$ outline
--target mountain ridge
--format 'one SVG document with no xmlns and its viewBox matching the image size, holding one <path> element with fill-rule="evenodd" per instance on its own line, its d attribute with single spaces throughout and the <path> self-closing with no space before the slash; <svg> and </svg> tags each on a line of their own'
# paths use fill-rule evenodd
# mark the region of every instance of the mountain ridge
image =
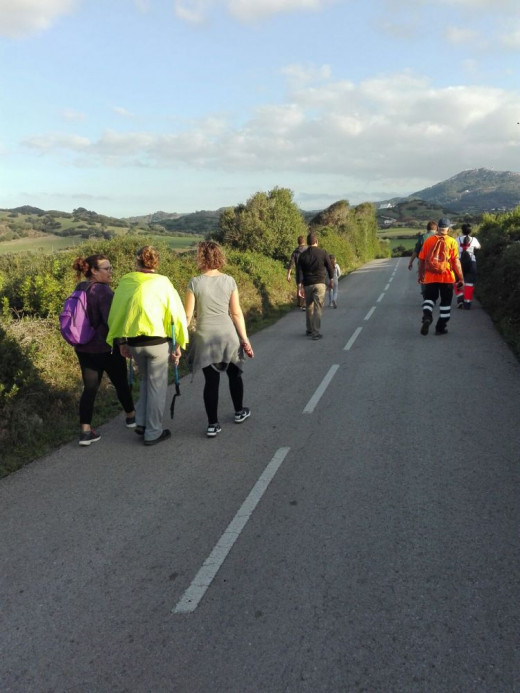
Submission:
<svg viewBox="0 0 520 693">
<path fill-rule="evenodd" d="M 520 173 L 509 171 L 496 171 L 485 168 L 465 169 L 450 178 L 406 196 L 392 198 L 380 201 L 368 201 L 376 207 L 378 218 L 391 218 L 395 216 L 391 211 L 418 201 L 430 206 L 434 210 L 439 209 L 441 213 L 456 216 L 470 215 L 474 216 L 487 212 L 501 212 L 520 206 Z M 91 212 L 81 207 L 69 213 L 52 210 L 46 211 L 32 205 L 24 205 L 10 209 L 1 209 L 2 212 L 39 216 L 51 216 L 75 217 L 85 221 L 95 220 L 101 223 L 109 223 L 132 226 L 136 225 L 161 226 L 168 232 L 208 233 L 217 226 L 220 214 L 225 207 L 221 207 L 215 210 L 202 210 L 184 213 L 158 211 L 148 214 L 117 218 Z M 306 222 L 322 210 L 308 211 L 301 210 Z M 432 216 L 425 210 L 426 216 Z"/>
<path fill-rule="evenodd" d="M 485 168 L 464 170 L 446 180 L 403 197 L 397 197 L 377 203 L 378 206 L 401 203 L 407 201 L 418 199 L 448 208 L 454 213 L 462 214 L 466 213 L 475 214 L 494 211 L 503 211 L 517 207 L 520 203 L 520 173 L 509 171 L 496 171 Z"/>
</svg>

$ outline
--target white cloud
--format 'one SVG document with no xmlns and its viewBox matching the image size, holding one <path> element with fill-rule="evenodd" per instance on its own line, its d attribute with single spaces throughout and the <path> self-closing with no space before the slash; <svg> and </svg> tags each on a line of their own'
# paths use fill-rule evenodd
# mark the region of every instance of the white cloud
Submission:
<svg viewBox="0 0 520 693">
<path fill-rule="evenodd" d="M 178 18 L 189 23 L 203 23 L 214 9 L 226 9 L 232 17 L 241 22 L 252 22 L 263 19 L 282 13 L 304 11 L 319 11 L 339 0 L 174 0 L 174 11 Z"/>
<path fill-rule="evenodd" d="M 331 4 L 334 0 L 228 0 L 227 4 L 230 14 L 241 21 L 253 21 L 278 14 L 297 11 L 318 11 Z"/>
<path fill-rule="evenodd" d="M 64 120 L 74 122 L 81 121 L 85 120 L 86 117 L 84 113 L 75 110 L 70 108 L 61 111 L 61 115 Z"/>
<path fill-rule="evenodd" d="M 517 51 L 520 49 L 520 25 L 515 28 L 510 29 L 507 33 L 504 33 L 498 37 L 501 45 L 508 50 Z"/>
<path fill-rule="evenodd" d="M 78 135 L 69 135 L 61 133 L 51 133 L 46 135 L 29 137 L 22 141 L 23 145 L 39 154 L 44 154 L 54 152 L 60 150 L 67 150 L 73 152 L 86 151 L 92 143 L 88 138 Z"/>
<path fill-rule="evenodd" d="M 78 4 L 80 0 L 0 0 L 0 35 L 16 38 L 40 32 L 49 28 L 58 17 L 71 12 Z"/>
<path fill-rule="evenodd" d="M 446 40 L 450 43 L 455 45 L 468 44 L 476 42 L 478 38 L 478 33 L 470 28 L 450 26 L 446 28 L 445 33 Z"/>
<path fill-rule="evenodd" d="M 211 8 L 215 3 L 211 0 L 175 0 L 174 5 L 174 10 L 177 17 L 182 20 L 194 24 L 198 24 L 205 21 L 210 12 Z"/>
<path fill-rule="evenodd" d="M 52 134 L 26 139 L 25 146 L 39 154 L 66 153 L 78 165 L 144 166 L 158 168 L 186 166 L 196 169 L 244 174 L 266 172 L 350 177 L 358 181 L 369 181 L 380 189 L 397 189 L 396 180 L 439 180 L 464 168 L 488 167 L 517 170 L 520 157 L 520 142 L 517 123 L 520 110 L 520 93 L 489 87 L 434 87 L 427 78 L 409 73 L 400 73 L 366 80 L 357 84 L 323 78 L 319 83 L 288 92 L 287 103 L 280 105 L 265 105 L 256 109 L 239 129 L 221 117 L 208 118 L 182 130 L 164 135 L 151 132 L 120 133 L 114 130 L 106 131 L 98 139 Z"/>
<path fill-rule="evenodd" d="M 122 117 L 127 118 L 133 118 L 134 114 L 125 108 L 123 107 L 117 106 L 113 106 L 111 109 L 114 113 Z"/>
<path fill-rule="evenodd" d="M 492 13 L 503 12 L 511 12 L 516 13 L 518 10 L 518 0 L 386 0 L 387 6 L 397 9 L 407 9 L 416 9 L 418 5 L 432 5 L 437 7 L 441 5 L 456 7 L 467 10 L 473 11 L 494 12 Z"/>
<path fill-rule="evenodd" d="M 137 10 L 144 14 L 150 11 L 151 7 L 151 0 L 133 0 L 135 6 Z"/>
<path fill-rule="evenodd" d="M 517 0 L 425 0 L 431 4 L 440 4 L 458 6 L 466 9 L 475 10 L 480 10 L 498 12 L 496 11 L 516 12 L 518 8 Z"/>
</svg>

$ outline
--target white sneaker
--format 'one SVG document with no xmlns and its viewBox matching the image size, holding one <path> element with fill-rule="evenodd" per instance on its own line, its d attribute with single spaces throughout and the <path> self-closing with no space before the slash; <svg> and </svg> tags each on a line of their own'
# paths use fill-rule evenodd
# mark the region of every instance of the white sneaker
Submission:
<svg viewBox="0 0 520 693">
<path fill-rule="evenodd" d="M 219 423 L 218 422 L 213 424 L 208 425 L 207 431 L 206 433 L 207 437 L 214 437 L 219 433 L 221 432 L 221 427 Z"/>
<path fill-rule="evenodd" d="M 236 412 L 235 415 L 234 419 L 235 423 L 241 423 L 251 415 L 250 409 L 245 407 L 239 412 Z"/>
</svg>

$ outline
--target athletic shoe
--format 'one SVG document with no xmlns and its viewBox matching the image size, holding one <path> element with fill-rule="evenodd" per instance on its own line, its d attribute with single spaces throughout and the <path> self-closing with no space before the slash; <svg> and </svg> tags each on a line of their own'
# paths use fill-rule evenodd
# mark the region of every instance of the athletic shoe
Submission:
<svg viewBox="0 0 520 693">
<path fill-rule="evenodd" d="M 221 432 L 221 427 L 219 423 L 218 422 L 213 424 L 208 425 L 207 431 L 206 433 L 207 437 L 213 437 L 217 436 L 217 434 Z"/>
<path fill-rule="evenodd" d="M 146 428 L 147 427 L 143 426 L 136 425 L 134 432 L 138 435 L 144 435 L 144 433 Z"/>
<path fill-rule="evenodd" d="M 467 302 L 464 302 L 464 309 L 466 310 L 470 310 L 471 308 L 471 303 Z"/>
<path fill-rule="evenodd" d="M 312 336 L 312 340 L 314 340 L 314 341 L 322 339 L 322 334 L 318 333 Z"/>
<path fill-rule="evenodd" d="M 336 301 L 333 301 L 333 308 L 336 309 L 337 309 L 337 305 Z"/>
<path fill-rule="evenodd" d="M 159 437 L 155 439 L 151 440 L 144 440 L 144 445 L 149 446 L 154 445 L 167 439 L 171 437 L 171 433 L 169 429 L 163 429 L 163 430 Z"/>
<path fill-rule="evenodd" d="M 423 318 L 422 324 L 420 332 L 423 335 L 427 335 L 429 330 L 429 328 L 432 322 L 432 318 Z"/>
<path fill-rule="evenodd" d="M 245 407 L 239 412 L 236 412 L 234 418 L 235 423 L 239 424 L 246 420 L 251 414 L 250 409 Z"/>
<path fill-rule="evenodd" d="M 305 334 L 307 335 L 305 336 L 312 336 L 312 331 L 308 330 L 307 330 Z"/>
<path fill-rule="evenodd" d="M 96 442 L 100 440 L 101 436 L 92 429 L 89 431 L 81 432 L 79 440 L 79 446 L 89 446 L 92 442 Z"/>
<path fill-rule="evenodd" d="M 444 335 L 448 333 L 448 331 L 446 327 L 441 327 L 443 328 L 436 328 L 435 331 L 435 335 Z"/>
<path fill-rule="evenodd" d="M 463 302 L 458 302 L 457 305 L 457 309 L 461 310 L 464 307 Z"/>
<path fill-rule="evenodd" d="M 126 417 L 125 422 L 126 427 L 129 428 L 136 428 L 136 421 L 135 416 L 131 416 L 133 417 Z"/>
</svg>

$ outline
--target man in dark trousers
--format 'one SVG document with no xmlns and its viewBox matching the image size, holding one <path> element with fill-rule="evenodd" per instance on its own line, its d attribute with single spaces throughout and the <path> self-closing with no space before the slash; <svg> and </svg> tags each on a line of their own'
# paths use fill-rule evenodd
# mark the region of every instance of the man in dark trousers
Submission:
<svg viewBox="0 0 520 693">
<path fill-rule="evenodd" d="M 290 263 L 288 268 L 287 277 L 287 281 L 291 281 L 291 273 L 294 268 L 295 272 L 296 288 L 296 293 L 297 305 L 301 310 L 305 310 L 305 302 L 304 297 L 300 296 L 299 292 L 297 270 L 296 270 L 299 257 L 301 253 L 307 249 L 307 247 L 304 243 L 305 238 L 302 234 L 298 238 L 298 246 L 293 252 L 291 256 Z"/>
<path fill-rule="evenodd" d="M 322 338 L 320 331 L 322 310 L 327 287 L 332 288 L 334 270 L 329 255 L 325 250 L 318 248 L 318 241 L 317 236 L 314 232 L 310 232 L 307 237 L 308 248 L 300 254 L 297 266 L 297 275 L 300 295 L 304 294 L 306 310 L 306 334 L 314 340 L 318 340 Z"/>
</svg>

